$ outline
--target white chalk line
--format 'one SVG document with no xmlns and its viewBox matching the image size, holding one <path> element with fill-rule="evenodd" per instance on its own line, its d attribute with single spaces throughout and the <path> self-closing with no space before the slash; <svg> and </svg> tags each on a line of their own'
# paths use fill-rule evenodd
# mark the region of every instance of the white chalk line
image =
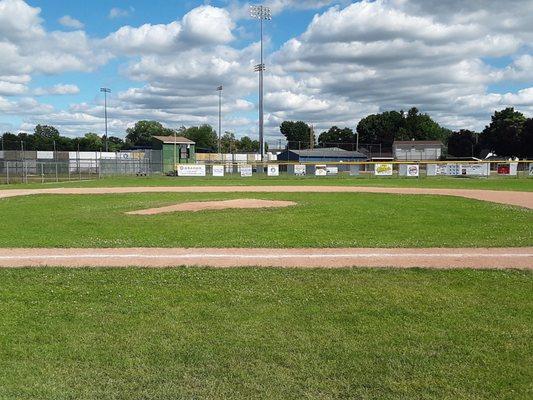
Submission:
<svg viewBox="0 0 533 400">
<path fill-rule="evenodd" d="M 209 258 L 222 259 L 285 259 L 300 258 L 313 259 L 336 258 L 402 258 L 406 257 L 411 258 L 500 258 L 533 258 L 533 253 L 514 254 L 512 253 L 490 254 L 484 253 L 428 253 L 424 254 L 414 253 L 367 253 L 337 254 L 274 254 L 270 255 L 264 254 L 211 254 L 207 253 L 199 254 L 159 254 L 155 255 L 137 254 L 113 254 L 86 254 L 64 255 L 24 255 L 0 256 L 0 260 L 24 260 L 47 259 L 72 259 L 85 258 L 94 259 L 113 258 L 126 259 L 130 258 L 141 259 L 205 259 Z"/>
</svg>

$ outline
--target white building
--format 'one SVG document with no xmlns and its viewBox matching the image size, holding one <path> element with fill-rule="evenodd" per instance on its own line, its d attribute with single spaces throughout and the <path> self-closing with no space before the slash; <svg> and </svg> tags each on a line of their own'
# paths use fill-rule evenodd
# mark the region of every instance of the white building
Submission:
<svg viewBox="0 0 533 400">
<path fill-rule="evenodd" d="M 437 160 L 442 156 L 443 143 L 440 141 L 417 141 L 413 140 L 411 141 L 394 141 L 393 146 L 393 155 L 395 160 L 400 161 L 414 161 Z"/>
</svg>

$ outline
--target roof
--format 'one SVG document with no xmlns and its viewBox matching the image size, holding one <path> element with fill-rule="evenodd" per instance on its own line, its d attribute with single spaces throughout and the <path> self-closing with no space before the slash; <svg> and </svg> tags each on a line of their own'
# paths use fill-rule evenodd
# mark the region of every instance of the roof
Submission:
<svg viewBox="0 0 533 400">
<path fill-rule="evenodd" d="M 170 135 L 172 136 L 153 136 L 153 138 L 162 142 L 166 144 L 195 144 L 195 142 L 181 136 L 176 136 Z"/>
<path fill-rule="evenodd" d="M 301 150 L 287 150 L 298 155 L 301 157 L 320 157 L 343 158 L 362 158 L 366 159 L 368 157 L 361 152 L 355 151 L 349 151 L 339 148 L 336 147 L 332 148 L 320 148 Z"/>
<path fill-rule="evenodd" d="M 433 147 L 437 146 L 439 147 L 443 147 L 443 143 L 440 141 L 436 140 L 430 141 L 432 140 L 424 141 L 411 140 L 409 141 L 394 141 L 393 143 L 393 147 L 396 146 L 401 146 L 422 147 Z"/>
</svg>

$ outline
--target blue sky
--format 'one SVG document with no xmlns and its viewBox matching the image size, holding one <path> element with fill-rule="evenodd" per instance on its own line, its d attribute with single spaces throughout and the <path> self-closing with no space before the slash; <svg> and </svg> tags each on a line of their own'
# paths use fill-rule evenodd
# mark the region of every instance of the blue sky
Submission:
<svg viewBox="0 0 533 400">
<path fill-rule="evenodd" d="M 113 90 L 109 100 L 110 132 L 123 137 L 126 129 L 140 119 L 155 119 L 173 128 L 207 123 L 217 126 L 217 105 L 216 86 L 224 84 L 223 130 L 234 131 L 238 135 L 257 135 L 257 78 L 252 69 L 258 61 L 258 22 L 247 17 L 248 3 L 240 0 L 202 1 L 154 0 L 150 1 L 0 0 L 0 119 L 0 130 L 32 131 L 36 123 L 55 125 L 65 134 L 76 137 L 90 131 L 101 133 L 103 129 L 103 100 L 99 87 L 106 86 Z M 513 106 L 529 116 L 533 115 L 533 2 L 522 0 L 472 2 L 425 0 L 383 0 L 354 2 L 341 0 L 264 0 L 272 8 L 273 19 L 265 24 L 266 57 L 265 96 L 265 121 L 268 140 L 277 141 L 280 122 L 287 119 L 307 121 L 320 131 L 334 125 L 355 127 L 360 118 L 371 113 L 416 106 L 449 128 L 482 129 L 496 109 Z"/>
</svg>

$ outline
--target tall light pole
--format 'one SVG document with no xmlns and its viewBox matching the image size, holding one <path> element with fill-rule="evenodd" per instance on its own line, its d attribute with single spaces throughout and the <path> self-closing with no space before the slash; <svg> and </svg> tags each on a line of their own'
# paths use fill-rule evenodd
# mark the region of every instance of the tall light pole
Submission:
<svg viewBox="0 0 533 400">
<path fill-rule="evenodd" d="M 105 150 L 107 153 L 108 149 L 108 131 L 107 112 L 107 93 L 111 93 L 111 89 L 107 88 L 103 87 L 105 88 L 100 88 L 100 92 L 104 92 L 104 99 L 105 105 L 104 105 L 105 125 Z"/>
<path fill-rule="evenodd" d="M 222 117 L 221 110 L 222 100 L 222 96 L 223 86 L 221 85 L 217 87 L 217 91 L 219 92 L 219 105 L 218 124 L 218 150 L 220 155 L 222 154 L 221 147 L 221 123 Z M 219 160 L 222 161 L 222 159 Z"/>
<path fill-rule="evenodd" d="M 263 111 L 263 73 L 265 69 L 265 66 L 263 62 L 263 20 L 271 20 L 272 18 L 270 8 L 260 5 L 250 6 L 250 16 L 260 20 L 260 63 L 254 67 L 254 71 L 259 72 L 259 136 L 261 159 L 262 163 L 264 160 L 264 141 L 263 124 L 264 120 Z"/>
</svg>

